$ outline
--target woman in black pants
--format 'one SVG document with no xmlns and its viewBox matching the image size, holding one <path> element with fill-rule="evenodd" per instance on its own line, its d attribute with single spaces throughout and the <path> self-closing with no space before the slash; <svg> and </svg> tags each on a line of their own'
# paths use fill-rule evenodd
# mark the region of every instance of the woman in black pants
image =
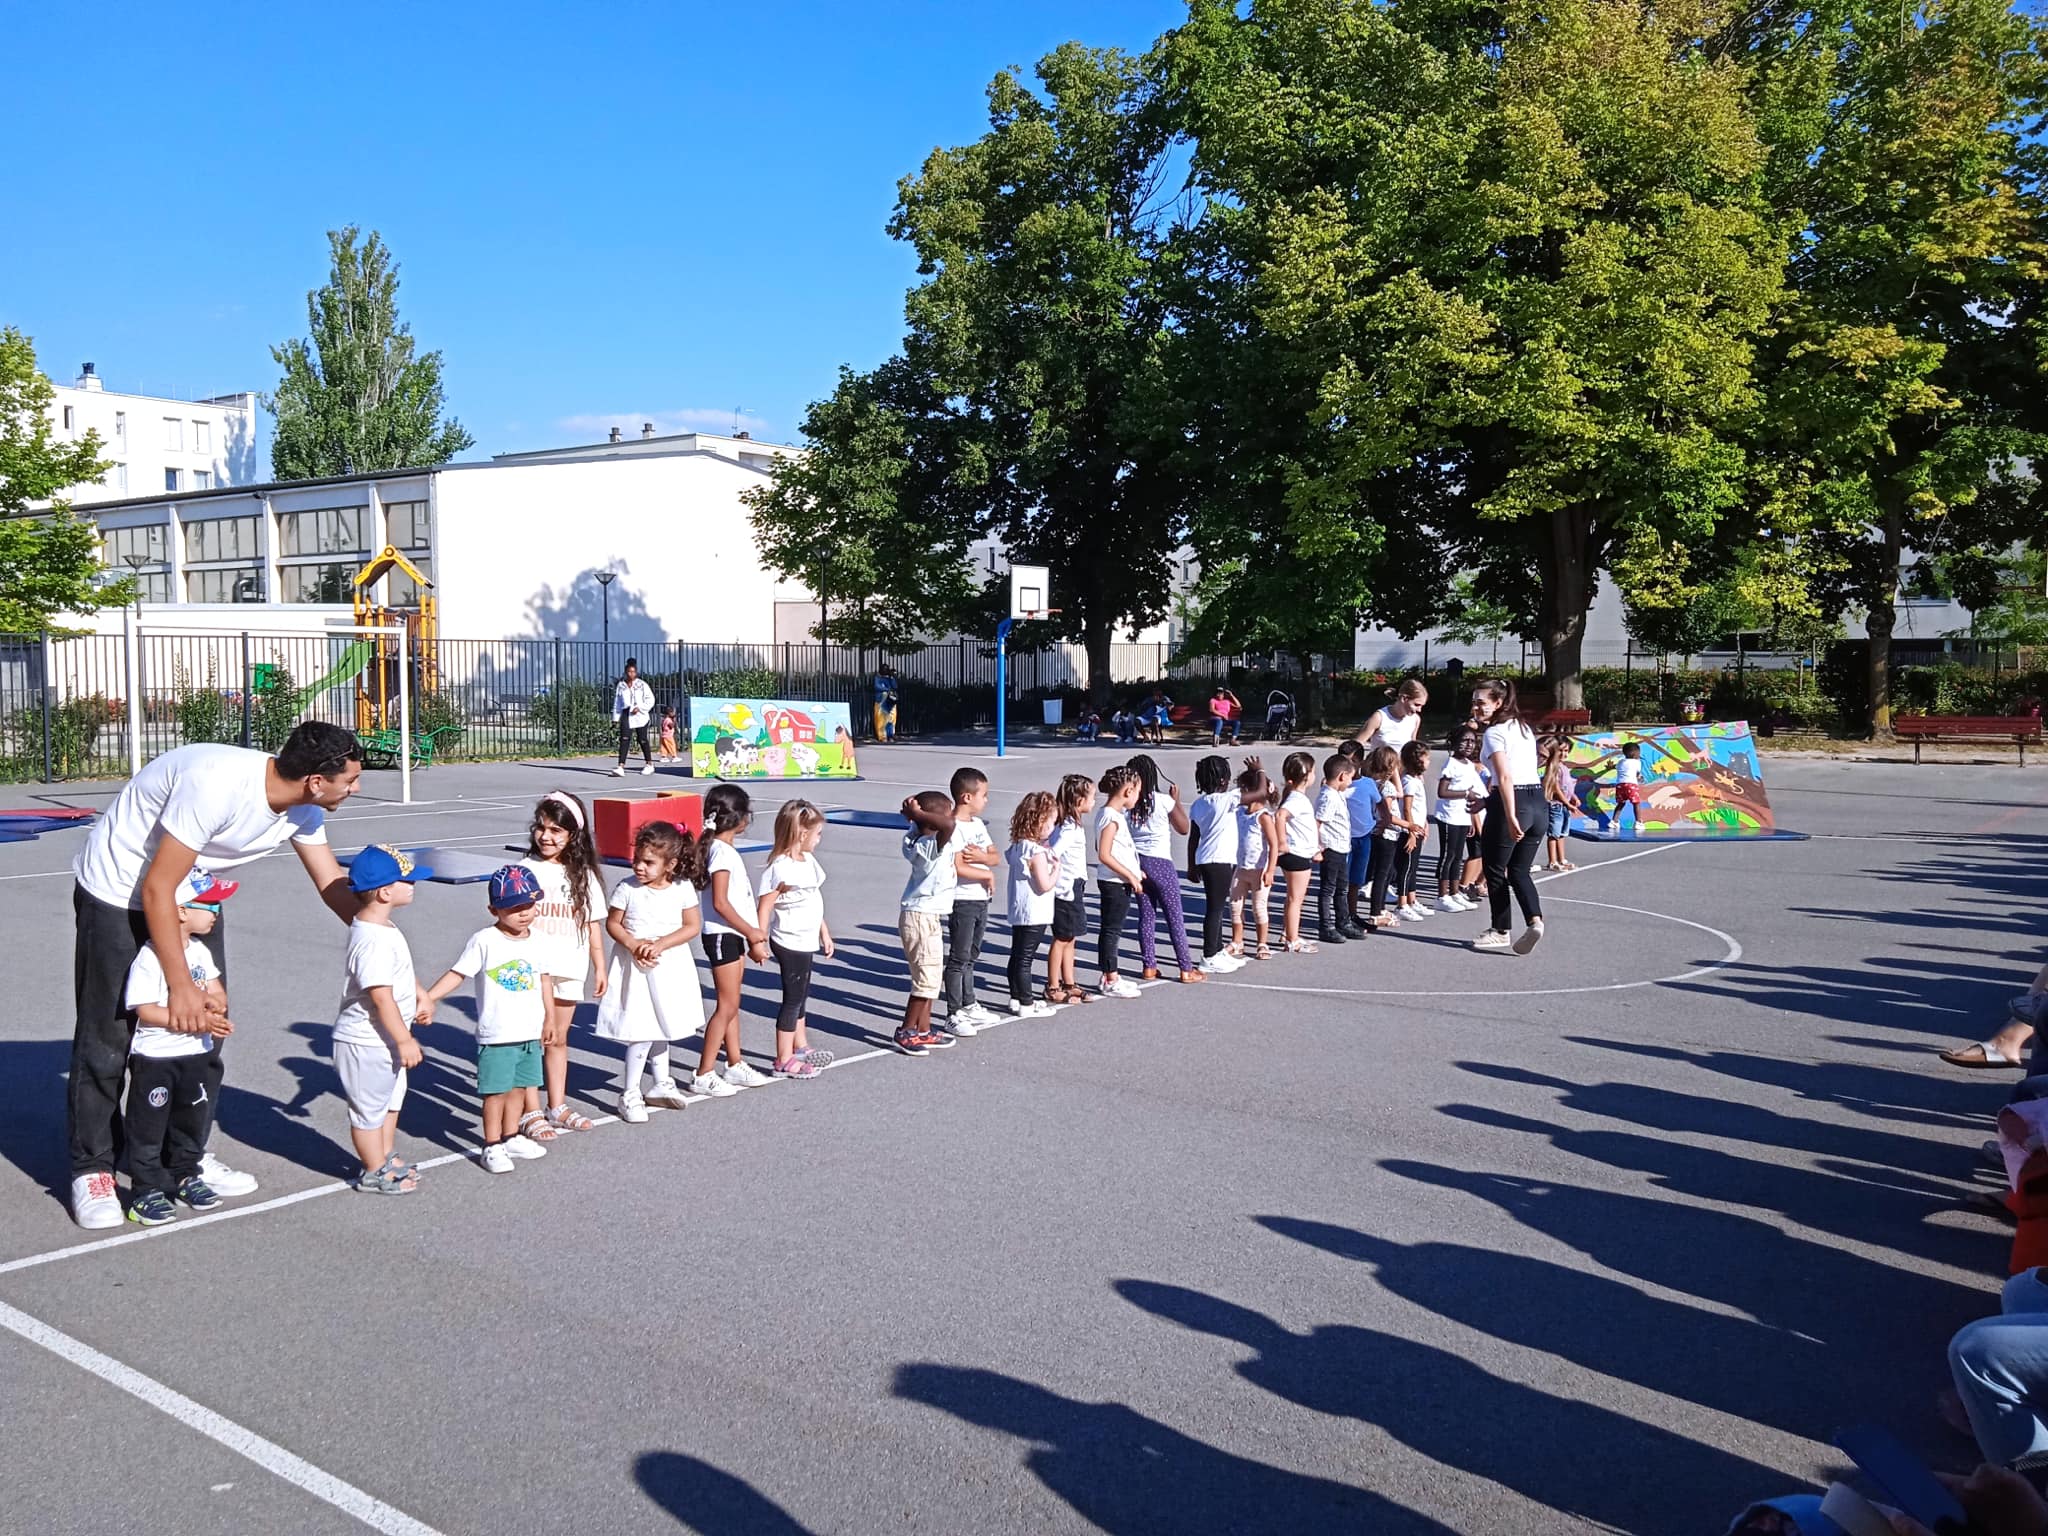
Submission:
<svg viewBox="0 0 2048 1536">
<path fill-rule="evenodd" d="M 1476 950 L 1512 950 L 1526 956 L 1540 941 L 1544 932 L 1540 901 L 1531 870 L 1546 832 L 1546 814 L 1534 732 L 1520 718 L 1512 682 L 1489 680 L 1478 684 L 1473 695 L 1475 718 L 1483 724 L 1482 757 L 1494 780 L 1482 832 L 1482 850 L 1491 915 L 1490 928 L 1473 943 Z M 1526 926 L 1520 938 L 1510 939 L 1510 892 L 1523 913 Z"/>
</svg>

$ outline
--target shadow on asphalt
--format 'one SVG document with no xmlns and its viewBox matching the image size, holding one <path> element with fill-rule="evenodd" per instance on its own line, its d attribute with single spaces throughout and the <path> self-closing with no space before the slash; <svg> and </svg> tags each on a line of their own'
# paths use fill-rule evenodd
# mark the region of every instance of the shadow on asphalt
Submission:
<svg viewBox="0 0 2048 1536">
<path fill-rule="evenodd" d="M 810 1529 L 741 1479 L 688 1454 L 650 1451 L 635 1458 L 634 1478 L 649 1499 L 688 1530 L 702 1536 L 810 1536 Z"/>
</svg>

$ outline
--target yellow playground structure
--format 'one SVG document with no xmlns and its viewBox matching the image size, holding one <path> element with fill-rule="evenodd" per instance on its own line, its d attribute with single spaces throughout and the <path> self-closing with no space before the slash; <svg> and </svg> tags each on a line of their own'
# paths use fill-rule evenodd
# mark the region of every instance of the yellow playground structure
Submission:
<svg viewBox="0 0 2048 1536">
<path fill-rule="evenodd" d="M 387 545 L 353 579 L 354 620 L 358 626 L 404 627 L 414 669 L 411 690 L 415 699 L 439 690 L 438 627 L 433 584 L 400 550 Z M 374 636 L 371 653 L 356 678 L 358 733 L 397 730 L 399 659 L 397 642 L 391 636 Z M 417 594 L 416 605 L 386 608 L 375 597 L 378 582 L 395 570 L 410 579 Z"/>
</svg>

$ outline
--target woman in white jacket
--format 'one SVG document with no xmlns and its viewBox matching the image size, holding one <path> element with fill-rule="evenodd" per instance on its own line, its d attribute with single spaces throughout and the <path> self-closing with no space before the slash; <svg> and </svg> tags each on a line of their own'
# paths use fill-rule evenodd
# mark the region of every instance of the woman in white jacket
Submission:
<svg viewBox="0 0 2048 1536">
<path fill-rule="evenodd" d="M 652 688 L 639 677 L 636 659 L 629 658 L 625 664 L 622 677 L 616 686 L 612 713 L 617 727 L 617 762 L 612 776 L 625 776 L 629 746 L 636 741 L 643 758 L 642 775 L 651 775 L 654 771 L 649 725 L 655 702 Z"/>
</svg>

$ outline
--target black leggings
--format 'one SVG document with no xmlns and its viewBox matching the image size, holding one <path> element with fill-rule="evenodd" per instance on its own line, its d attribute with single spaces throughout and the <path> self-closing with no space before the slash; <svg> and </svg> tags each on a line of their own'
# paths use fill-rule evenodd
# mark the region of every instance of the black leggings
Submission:
<svg viewBox="0 0 2048 1536">
<path fill-rule="evenodd" d="M 1116 975 L 1119 970 L 1120 937 L 1134 894 L 1131 887 L 1119 879 L 1104 879 L 1099 881 L 1100 899 L 1098 934 L 1098 965 L 1103 976 Z"/>
<path fill-rule="evenodd" d="M 1011 946 L 1008 964 L 1008 978 L 1012 999 L 1020 1005 L 1030 1003 L 1034 997 L 1032 973 L 1037 954 L 1046 932 L 1046 924 L 1013 924 L 1011 928 Z"/>
<path fill-rule="evenodd" d="M 1317 920 L 1319 932 L 1332 932 L 1349 922 L 1348 849 L 1326 848 L 1321 853 L 1317 897 Z"/>
<path fill-rule="evenodd" d="M 629 754 L 629 747 L 636 742 L 645 762 L 652 764 L 652 755 L 648 726 L 633 727 L 628 722 L 628 717 L 621 715 L 618 722 L 617 763 L 624 766 Z"/>
<path fill-rule="evenodd" d="M 815 952 L 787 948 L 770 940 L 771 952 L 781 971 L 782 999 L 777 1018 L 776 1028 L 778 1033 L 791 1033 L 805 1017 Z"/>
<path fill-rule="evenodd" d="M 1213 957 L 1225 948 L 1224 930 L 1229 894 L 1235 873 L 1234 864 L 1213 862 L 1198 865 L 1197 869 L 1204 893 L 1203 958 Z"/>
<path fill-rule="evenodd" d="M 1466 826 L 1439 822 L 1438 885 L 1440 894 L 1450 895 L 1458 887 L 1466 854 L 1468 830 Z"/>
<path fill-rule="evenodd" d="M 1384 913 L 1389 893 L 1389 887 L 1395 872 L 1398 842 L 1380 835 L 1376 832 L 1373 836 L 1365 884 L 1369 887 L 1369 915 L 1376 918 Z"/>
<path fill-rule="evenodd" d="M 1540 900 L 1531 870 L 1547 830 L 1547 811 L 1541 784 L 1513 786 L 1515 817 L 1522 830 L 1519 839 L 1511 838 L 1501 790 L 1497 785 L 1491 795 L 1482 835 L 1482 845 L 1492 929 L 1507 932 L 1510 924 L 1510 891 L 1528 923 L 1542 916 Z"/>
</svg>

